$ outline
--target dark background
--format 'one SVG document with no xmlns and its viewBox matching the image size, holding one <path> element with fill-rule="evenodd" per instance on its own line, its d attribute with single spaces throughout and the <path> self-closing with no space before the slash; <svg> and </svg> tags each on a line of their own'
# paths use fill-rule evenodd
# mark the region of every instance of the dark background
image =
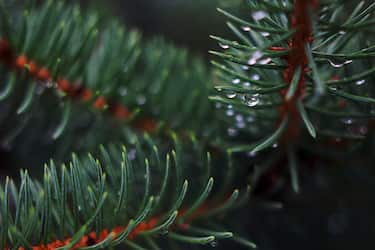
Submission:
<svg viewBox="0 0 375 250">
<path fill-rule="evenodd" d="M 231 36 L 231 34 L 227 28 L 225 23 L 226 19 L 216 11 L 216 7 L 227 7 L 232 9 L 236 12 L 240 9 L 237 3 L 239 0 L 226 1 L 232 3 L 228 4 L 223 0 L 110 0 L 106 1 L 96 0 L 82 0 L 83 4 L 94 9 L 100 9 L 109 16 L 116 16 L 124 21 L 128 27 L 139 29 L 146 38 L 157 36 L 162 36 L 175 43 L 177 46 L 190 48 L 193 53 L 206 57 L 208 50 L 217 45 L 209 37 L 209 35 L 216 34 Z"/>
</svg>

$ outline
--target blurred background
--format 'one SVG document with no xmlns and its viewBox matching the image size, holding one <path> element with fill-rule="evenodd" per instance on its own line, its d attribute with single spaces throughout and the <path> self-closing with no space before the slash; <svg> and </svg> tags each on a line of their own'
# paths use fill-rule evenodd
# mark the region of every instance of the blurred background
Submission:
<svg viewBox="0 0 375 250">
<path fill-rule="evenodd" d="M 99 0 L 81 0 L 84 5 L 91 7 L 95 9 L 99 8 L 108 15 L 114 15 L 122 19 L 128 27 L 139 29 L 145 37 L 157 36 L 161 35 L 172 41 L 177 45 L 181 47 L 187 47 L 194 53 L 203 56 L 208 56 L 208 51 L 217 45 L 207 37 L 212 34 L 222 34 L 230 37 L 231 34 L 225 25 L 226 19 L 216 11 L 216 7 L 230 7 L 236 12 L 240 10 L 242 0 L 140 0 L 109 0 L 105 1 Z"/>
</svg>

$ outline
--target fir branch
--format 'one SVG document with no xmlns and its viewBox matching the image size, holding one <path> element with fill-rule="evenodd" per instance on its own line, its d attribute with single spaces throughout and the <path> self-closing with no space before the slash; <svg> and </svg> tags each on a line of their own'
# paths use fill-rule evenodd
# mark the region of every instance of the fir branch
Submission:
<svg viewBox="0 0 375 250">
<path fill-rule="evenodd" d="M 200 59 L 188 56 L 186 50 L 175 48 L 159 38 L 144 43 L 137 31 L 129 31 L 116 21 L 105 22 L 95 13 L 81 14 L 81 10 L 76 6 L 66 4 L 61 1 L 48 1 L 40 6 L 33 6 L 32 1 L 24 3 L 15 0 L 8 4 L 0 3 L 0 9 L 7 14 L 3 17 L 10 22 L 3 22 L 0 28 L 0 69 L 5 86 L 0 93 L 0 100 L 3 107 L 9 107 L 10 120 L 25 120 L 24 128 L 30 123 L 23 117 L 29 116 L 32 120 L 35 103 L 41 100 L 43 108 L 62 102 L 55 113 L 62 112 L 62 116 L 57 115 L 59 122 L 52 134 L 54 140 L 60 139 L 76 124 L 77 107 L 86 107 L 90 112 L 95 114 L 94 120 L 100 120 L 103 112 L 116 118 L 116 123 L 121 124 L 119 131 L 125 124 L 141 131 L 158 132 L 162 128 L 167 131 L 171 129 L 179 129 L 201 131 L 200 121 L 212 115 L 212 106 L 207 99 L 210 74 Z M 20 127 L 13 135 L 12 130 L 4 141 L 11 141 L 25 129 Z M 56 100 L 51 103 L 44 93 L 52 94 Z M 20 106 L 10 100 L 17 97 L 21 101 Z M 39 97 L 40 90 L 47 90 Z M 25 85 L 30 87 L 24 91 Z M 196 119 L 190 119 L 193 114 Z M 208 125 L 206 130 L 211 130 Z M 21 16 L 19 10 L 23 11 Z"/>
<path fill-rule="evenodd" d="M 251 20 L 235 16 L 224 10 L 218 10 L 232 21 L 228 26 L 238 38 L 234 41 L 216 36 L 211 36 L 218 44 L 222 51 L 210 51 L 220 61 L 211 61 L 216 70 L 217 82 L 215 87 L 217 92 L 209 98 L 223 109 L 222 119 L 230 126 L 228 132 L 233 140 L 225 145 L 232 152 L 245 152 L 253 156 L 259 155 L 261 162 L 262 151 L 285 155 L 288 161 L 292 185 L 295 191 L 299 191 L 297 173 L 299 160 L 297 156 L 301 149 L 317 152 L 316 147 L 327 146 L 326 136 L 332 141 L 359 140 L 364 144 L 366 138 L 370 138 L 374 116 L 373 108 L 374 92 L 371 84 L 367 83 L 374 74 L 374 68 L 367 63 L 374 57 L 374 41 L 365 34 L 373 22 L 375 6 L 361 1 L 355 9 L 345 8 L 349 3 L 345 1 L 328 1 L 304 0 L 274 1 L 255 0 L 248 2 L 248 8 L 251 12 Z M 271 157 L 271 163 L 267 160 L 255 167 L 263 170 L 255 170 L 255 175 L 260 171 L 267 171 L 271 165 L 279 165 L 278 157 Z M 348 131 L 352 123 L 356 125 Z"/>
<path fill-rule="evenodd" d="M 251 114 L 256 119 L 263 116 L 260 112 L 278 112 L 279 116 L 272 119 L 260 119 L 259 124 L 251 122 L 251 126 L 263 126 L 277 127 L 285 117 L 289 117 L 290 121 L 279 142 L 289 144 L 300 143 L 303 131 L 299 129 L 304 123 L 309 133 L 315 138 L 320 135 L 321 126 L 317 126 L 322 118 L 308 119 L 310 110 L 322 110 L 328 101 L 336 106 L 338 113 L 340 105 L 338 96 L 356 103 L 348 108 L 347 114 L 357 113 L 359 103 L 372 103 L 373 99 L 364 86 L 353 93 L 340 88 L 354 89 L 350 84 L 357 82 L 358 86 L 374 73 L 372 68 L 366 70 L 363 61 L 373 57 L 372 45 L 367 42 L 366 47 L 359 47 L 361 36 L 360 30 L 355 34 L 342 32 L 340 36 L 327 31 L 326 27 L 357 27 L 356 25 L 371 22 L 374 12 L 374 4 L 367 5 L 362 1 L 341 26 L 337 21 L 342 17 L 337 9 L 342 10 L 345 3 L 341 1 L 328 2 L 324 1 L 286 1 L 284 5 L 277 1 L 264 1 L 260 0 L 249 3 L 249 7 L 252 12 L 252 20 L 248 21 L 237 17 L 223 10 L 218 10 L 223 14 L 240 25 L 240 30 L 233 25 L 229 26 L 238 36 L 241 41 L 230 41 L 216 36 L 212 36 L 225 51 L 211 53 L 221 58 L 224 62 L 213 62 L 220 80 L 218 84 L 219 96 L 212 96 L 211 100 L 229 105 L 234 110 L 227 113 L 234 117 L 233 112 L 240 114 Z M 328 60 L 333 67 L 329 68 L 323 64 L 323 59 Z M 282 73 L 274 65 L 285 65 Z M 239 146 L 245 150 L 254 146 L 251 142 L 247 146 Z M 368 113 L 371 105 L 358 113 Z M 289 21 L 281 17 L 285 15 L 289 16 Z M 340 69 L 347 65 L 345 73 Z M 323 25 L 321 23 L 326 20 L 330 20 Z M 336 122 L 332 116 L 331 123 Z M 250 136 L 258 138 L 259 134 Z M 333 84 L 341 89 L 336 90 Z M 348 83 L 345 87 L 340 83 Z M 363 70 L 358 74 L 358 69 Z"/>
<path fill-rule="evenodd" d="M 208 244 L 216 239 L 233 238 L 235 234 L 227 231 L 223 232 L 206 229 L 204 225 L 215 219 L 216 215 L 224 215 L 235 207 L 234 202 L 239 196 L 239 190 L 235 190 L 231 197 L 210 201 L 213 178 L 210 178 L 204 192 L 194 199 L 196 189 L 200 189 L 205 182 L 192 181 L 194 185 L 190 186 L 187 179 L 179 186 L 178 178 L 189 178 L 193 165 L 189 163 L 176 162 L 174 173 L 167 174 L 172 159 L 167 155 L 164 162 L 153 157 L 146 160 L 130 158 L 128 151 L 124 146 L 120 148 L 112 145 L 108 148 L 101 147 L 100 159 L 95 159 L 92 155 L 78 158 L 75 154 L 68 166 L 62 165 L 60 172 L 52 161 L 45 167 L 43 184 L 31 179 L 26 171 L 21 172 L 21 185 L 18 189 L 10 179 L 0 189 L 0 217 L 3 223 L 0 228 L 1 242 L 0 249 L 97 249 L 124 244 L 141 244 L 139 240 L 151 238 L 159 242 L 169 239 L 191 244 Z M 137 158 L 144 154 L 148 155 L 155 146 L 150 147 L 145 145 L 144 152 L 138 151 Z M 172 199 L 163 199 L 162 192 L 167 192 Z M 157 180 L 160 176 L 165 179 L 161 187 Z M 105 164 L 109 159 L 116 164 L 110 166 Z M 194 229 L 195 237 L 188 235 Z M 169 185 L 168 191 L 163 185 Z M 205 163 L 205 169 L 210 167 Z M 145 182 L 139 185 L 138 181 Z M 141 193 L 143 198 L 139 199 Z"/>
</svg>

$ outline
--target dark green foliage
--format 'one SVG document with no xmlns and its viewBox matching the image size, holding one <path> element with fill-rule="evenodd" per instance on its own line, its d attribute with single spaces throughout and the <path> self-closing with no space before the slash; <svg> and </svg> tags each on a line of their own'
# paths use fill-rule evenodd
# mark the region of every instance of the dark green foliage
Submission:
<svg viewBox="0 0 375 250">
<path fill-rule="evenodd" d="M 30 247 L 65 239 L 68 235 L 77 240 L 91 232 L 102 232 L 105 228 L 110 231 L 116 227 L 128 228 L 114 240 L 110 235 L 93 249 L 114 246 L 124 242 L 130 246 L 146 243 L 146 250 L 155 244 L 163 246 L 168 238 L 185 243 L 205 244 L 226 238 L 232 238 L 242 244 L 253 246 L 253 244 L 237 237 L 233 237 L 233 232 L 218 230 L 209 225 L 218 215 L 222 216 L 248 201 L 249 190 L 242 192 L 236 189 L 227 201 L 223 196 L 231 189 L 232 175 L 217 178 L 216 181 L 229 184 L 225 186 L 214 184 L 215 169 L 211 169 L 211 155 L 204 156 L 194 140 L 189 143 L 193 148 L 188 155 L 186 149 L 173 134 L 176 149 L 166 154 L 162 154 L 147 135 L 142 140 L 133 136 L 128 146 L 118 146 L 100 147 L 98 160 L 90 154 L 86 157 L 80 157 L 74 154 L 70 163 L 57 168 L 53 161 L 46 165 L 42 182 L 32 180 L 27 171 L 21 171 L 21 183 L 18 189 L 12 180 L 7 179 L 5 186 L 0 188 L 0 198 L 1 202 L 0 217 L 2 221 L 0 232 L 2 240 L 0 247 L 9 246 L 16 250 L 19 246 Z M 134 239 L 128 236 L 140 223 L 148 223 L 153 219 L 157 219 L 157 225 L 150 229 L 139 231 Z M 185 230 L 176 225 L 189 223 L 190 227 Z M 202 204 L 216 204 L 201 211 Z M 204 174 L 198 178 L 192 174 L 197 171 Z M 231 165 L 229 171 L 235 171 Z M 213 161 L 219 160 L 214 156 Z M 230 158 L 228 164 L 232 164 Z"/>
<path fill-rule="evenodd" d="M 106 129 L 106 123 L 112 123 L 107 128 L 111 128 L 116 119 L 109 119 L 103 114 L 111 112 L 100 112 L 92 107 L 96 97 L 104 97 L 108 102 L 122 104 L 130 111 L 128 119 L 116 123 L 131 123 L 139 118 L 153 120 L 158 128 L 193 130 L 205 134 L 216 127 L 207 125 L 205 130 L 201 130 L 201 121 L 210 117 L 211 104 L 207 101 L 210 74 L 201 60 L 189 57 L 186 50 L 173 47 L 161 39 L 154 39 L 149 42 L 142 42 L 139 32 L 124 29 L 117 21 L 105 22 L 94 12 L 82 14 L 78 6 L 65 4 L 61 1 L 47 1 L 41 6 L 34 6 L 27 0 L 23 7 L 19 1 L 3 1 L 0 6 L 4 14 L 2 18 L 8 22 L 1 22 L 0 37 L 9 41 L 15 56 L 24 55 L 41 67 L 46 67 L 51 73 L 52 81 L 42 81 L 32 78 L 27 64 L 22 72 L 11 70 L 7 66 L 1 65 L 3 87 L 0 96 L 2 115 L 2 144 L 10 146 L 16 137 L 26 128 L 36 130 L 40 127 L 49 133 L 37 133 L 40 138 L 43 134 L 54 140 L 83 132 L 92 135 L 95 128 Z M 77 89 L 86 88 L 94 94 L 90 101 L 82 101 L 79 96 L 75 97 L 69 96 L 58 87 L 58 78 L 63 78 L 76 85 Z M 95 144 L 112 141 L 112 136 L 104 135 L 93 143 Z M 120 132 L 112 135 L 116 137 L 121 137 L 122 124 L 118 124 L 116 130 Z M 86 145 L 86 149 L 92 149 L 91 144 L 82 139 L 80 144 Z M 83 114 L 82 108 L 90 111 L 87 115 Z M 27 133 L 23 133 L 23 139 L 27 139 Z M 82 124 L 87 124 L 83 131 Z"/>
<path fill-rule="evenodd" d="M 302 73 L 306 79 L 306 87 L 298 105 L 299 114 L 303 121 L 302 125 L 295 124 L 290 126 L 305 126 L 312 137 L 320 139 L 327 137 L 363 138 L 367 135 L 364 128 L 360 133 L 360 126 L 368 126 L 369 120 L 373 115 L 374 92 L 373 87 L 370 83 L 370 77 L 374 75 L 375 67 L 368 67 L 374 56 L 374 41 L 365 33 L 374 21 L 374 4 L 369 5 L 362 1 L 348 17 L 347 11 L 350 3 L 346 1 L 322 1 L 317 12 L 312 10 L 311 17 L 314 27 L 312 34 L 314 40 L 311 45 L 306 44 L 306 52 L 310 70 Z M 238 37 L 238 41 L 231 41 L 213 36 L 225 51 L 212 53 L 225 60 L 221 62 L 213 61 L 212 63 L 218 70 L 218 79 L 216 88 L 219 95 L 211 97 L 214 101 L 222 103 L 233 108 L 226 108 L 228 115 L 224 118 L 231 124 L 235 123 L 232 117 L 237 117 L 245 116 L 250 122 L 244 126 L 242 122 L 236 124 L 241 131 L 248 134 L 255 139 L 265 137 L 277 129 L 277 125 L 280 118 L 280 108 L 285 104 L 280 93 L 283 90 L 288 92 L 289 99 L 295 94 L 301 75 L 301 69 L 295 71 L 294 80 L 287 84 L 283 78 L 283 73 L 288 66 L 287 56 L 292 50 L 288 44 L 298 30 L 293 30 L 289 21 L 293 6 L 292 1 L 248 1 L 248 7 L 255 18 L 247 20 L 236 17 L 223 10 L 218 10 L 229 18 L 228 26 Z M 255 144 L 247 144 L 247 146 L 233 147 L 232 151 L 258 151 L 259 147 Z M 347 131 L 347 124 L 355 119 L 358 126 L 351 131 Z M 277 143 L 279 137 L 275 136 L 269 144 Z M 286 48 L 279 51 L 269 49 L 272 47 Z M 344 112 L 342 108 L 343 104 L 347 105 Z"/>
<path fill-rule="evenodd" d="M 303 161 L 296 156 L 302 151 L 308 150 L 308 157 L 315 155 L 335 156 L 355 152 L 360 153 L 366 151 L 368 141 L 372 139 L 375 94 L 372 82 L 375 76 L 374 57 L 374 41 L 373 30 L 375 4 L 361 1 L 353 9 L 351 1 L 319 1 L 319 6 L 314 10 L 313 1 L 247 1 L 247 8 L 252 17 L 240 18 L 220 9 L 218 10 L 229 19 L 228 26 L 239 39 L 234 41 L 212 36 L 223 50 L 210 52 L 220 60 L 212 61 L 217 77 L 215 95 L 210 97 L 222 111 L 222 120 L 226 121 L 233 139 L 227 147 L 232 152 L 247 152 L 252 156 L 268 149 L 263 155 L 268 159 L 254 158 L 255 166 L 253 181 L 256 182 L 270 168 L 281 165 L 285 156 L 288 160 L 290 176 L 294 189 L 298 192 L 298 165 Z M 297 37 L 301 38 L 310 31 L 310 38 L 303 44 L 304 48 L 298 53 L 300 58 L 306 57 L 306 66 L 302 58 L 296 65 L 295 51 L 301 49 L 296 41 L 292 41 Z M 307 19 L 298 15 L 303 11 L 304 3 L 308 9 L 306 13 Z M 294 27 L 290 20 L 294 18 L 297 22 Z M 270 158 L 267 151 L 275 152 Z"/>
<path fill-rule="evenodd" d="M 187 51 L 175 48 L 159 38 L 144 44 L 137 31 L 126 31 L 115 21 L 105 24 L 96 13 L 81 14 L 77 6 L 51 1 L 36 7 L 28 0 L 23 7 L 19 1 L 0 1 L 0 8 L 3 13 L 0 32 L 0 37 L 7 40 L 11 46 L 13 60 L 24 54 L 29 62 L 21 69 L 3 62 L 1 66 L 2 80 L 5 84 L 1 92 L 1 103 L 2 145 L 13 151 L 26 151 L 40 144 L 50 147 L 49 152 L 56 159 L 45 166 L 43 181 L 36 181 L 29 177 L 28 170 L 22 170 L 19 183 L 7 178 L 5 185 L 0 189 L 1 209 L 0 248 L 11 248 L 39 246 L 72 237 L 72 241 L 64 248 L 70 248 L 91 232 L 99 233 L 121 227 L 125 230 L 114 239 L 112 234 L 88 249 L 107 248 L 123 243 L 132 249 L 151 248 L 165 247 L 168 241 L 189 244 L 214 244 L 218 240 L 230 238 L 245 246 L 253 248 L 254 244 L 212 224 L 220 217 L 222 221 L 227 212 L 246 203 L 250 192 L 249 187 L 242 192 L 232 187 L 235 174 L 232 160 L 218 155 L 212 157 L 205 153 L 204 142 L 198 141 L 194 132 L 201 138 L 212 138 L 213 131 L 217 129 L 208 96 L 210 73 L 199 59 L 189 57 Z M 94 108 L 97 97 L 102 97 L 109 102 L 122 104 L 130 110 L 131 116 L 124 120 L 109 117 L 111 113 Z M 150 132 L 159 135 L 157 147 L 149 135 L 141 135 L 142 139 L 131 128 L 138 118 L 155 120 L 157 128 Z M 79 96 L 63 91 L 59 85 L 61 77 L 82 89 L 91 90 L 94 95 L 91 100 L 84 100 Z M 32 70 L 31 61 L 41 68 L 45 67 L 50 72 L 51 80 L 41 80 Z M 157 219 L 158 224 L 138 232 L 135 238 L 129 236 L 143 223 L 148 224 L 152 219 Z M 215 165 L 227 160 L 228 170 L 210 168 L 212 160 Z M 71 162 L 59 167 L 71 151 L 81 152 L 73 155 Z M 97 148 L 97 144 L 111 142 L 111 146 Z M 94 153 L 86 158 L 81 155 L 88 150 Z M 224 184 L 214 186 L 214 178 Z M 113 145 L 126 144 L 126 148 Z M 93 155 L 99 155 L 98 160 Z"/>
</svg>

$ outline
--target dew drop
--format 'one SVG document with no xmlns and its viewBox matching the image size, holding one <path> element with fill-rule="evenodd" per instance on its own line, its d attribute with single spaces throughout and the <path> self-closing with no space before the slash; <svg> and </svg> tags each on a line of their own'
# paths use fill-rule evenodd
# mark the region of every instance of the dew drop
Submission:
<svg viewBox="0 0 375 250">
<path fill-rule="evenodd" d="M 228 128 L 227 133 L 228 131 L 228 135 L 232 137 L 237 135 L 238 131 L 234 128 L 230 128 L 232 127 Z"/>
<path fill-rule="evenodd" d="M 242 122 L 237 122 L 236 125 L 237 128 L 242 129 L 246 127 L 246 126 L 245 122 L 241 121 Z"/>
<path fill-rule="evenodd" d="M 356 85 L 360 86 L 361 85 L 362 85 L 367 81 L 363 79 L 362 80 L 356 81 Z"/>
<path fill-rule="evenodd" d="M 256 152 L 250 151 L 247 153 L 248 156 L 252 158 L 256 156 L 258 154 Z"/>
<path fill-rule="evenodd" d="M 254 20 L 258 21 L 263 19 L 268 16 L 267 15 L 267 13 L 265 11 L 259 10 L 261 11 L 256 11 L 252 13 L 252 16 Z"/>
<path fill-rule="evenodd" d="M 270 58 L 266 58 L 261 60 L 260 59 L 259 64 L 265 65 L 271 62 L 273 60 Z"/>
<path fill-rule="evenodd" d="M 243 98 L 245 104 L 250 107 L 254 107 L 259 104 L 260 100 L 258 96 L 259 95 L 244 95 Z"/>
<path fill-rule="evenodd" d="M 130 149 L 127 155 L 129 160 L 131 161 L 135 160 L 136 156 L 136 149 Z"/>
<path fill-rule="evenodd" d="M 234 115 L 234 111 L 231 109 L 230 109 L 226 111 L 226 115 L 229 116 L 233 116 Z"/>
<path fill-rule="evenodd" d="M 353 62 L 353 60 L 349 60 L 341 62 L 335 62 L 329 59 L 328 60 L 331 66 L 335 67 L 336 68 L 340 68 L 344 66 Z"/>
<path fill-rule="evenodd" d="M 238 115 L 237 114 L 235 118 L 237 122 L 243 122 L 244 120 L 244 119 L 243 115 L 239 114 Z"/>
<path fill-rule="evenodd" d="M 234 92 L 229 92 L 231 93 L 227 93 L 226 95 L 229 99 L 233 99 L 238 95 Z"/>
<path fill-rule="evenodd" d="M 260 33 L 263 37 L 267 37 L 271 35 L 270 34 L 269 32 L 260 32 Z"/>
<path fill-rule="evenodd" d="M 250 87 L 251 86 L 250 82 L 244 82 L 243 85 L 245 87 Z"/>
<path fill-rule="evenodd" d="M 242 81 L 240 79 L 236 78 L 237 79 L 233 79 L 232 83 L 234 84 L 238 84 Z"/>
<path fill-rule="evenodd" d="M 242 29 L 243 31 L 248 32 L 252 29 L 248 26 L 243 26 Z"/>
<path fill-rule="evenodd" d="M 263 55 L 264 54 L 260 51 L 258 50 L 254 52 L 248 61 L 248 62 L 249 65 L 253 65 L 257 63 L 257 62 Z"/>
<path fill-rule="evenodd" d="M 345 35 L 346 33 L 346 31 L 340 30 L 338 33 L 341 35 Z"/>
<path fill-rule="evenodd" d="M 353 120 L 349 118 L 348 119 L 344 119 L 343 122 L 345 124 L 349 125 L 353 124 Z"/>
<path fill-rule="evenodd" d="M 257 74 L 253 74 L 255 75 L 252 75 L 251 79 L 256 81 L 260 80 L 260 76 Z"/>
<path fill-rule="evenodd" d="M 219 46 L 223 49 L 228 49 L 231 47 L 229 45 L 221 43 L 219 43 Z"/>
<path fill-rule="evenodd" d="M 249 67 L 245 65 L 242 65 L 242 69 L 246 71 L 249 70 Z"/>
<path fill-rule="evenodd" d="M 212 247 L 216 247 L 218 244 L 217 240 L 214 240 L 210 242 L 210 246 Z"/>
</svg>

